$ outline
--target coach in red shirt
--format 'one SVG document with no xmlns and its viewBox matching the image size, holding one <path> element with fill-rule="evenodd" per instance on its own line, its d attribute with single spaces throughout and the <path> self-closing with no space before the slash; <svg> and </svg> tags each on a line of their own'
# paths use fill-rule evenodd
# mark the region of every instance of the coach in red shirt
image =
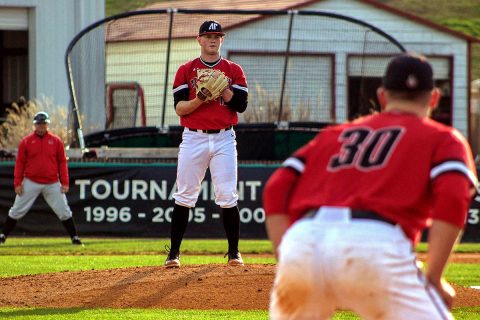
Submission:
<svg viewBox="0 0 480 320">
<path fill-rule="evenodd" d="M 9 212 L 0 237 L 0 244 L 5 243 L 7 237 L 18 221 L 27 214 L 37 197 L 41 194 L 63 224 L 71 238 L 72 244 L 77 245 L 83 245 L 77 233 L 72 214 L 65 195 L 69 189 L 69 181 L 67 161 L 63 143 L 61 139 L 48 131 L 48 125 L 50 121 L 49 115 L 42 111 L 35 115 L 33 121 L 35 128 L 34 132 L 24 138 L 19 144 L 14 173 L 14 185 L 16 196 L 15 201 Z"/>
</svg>

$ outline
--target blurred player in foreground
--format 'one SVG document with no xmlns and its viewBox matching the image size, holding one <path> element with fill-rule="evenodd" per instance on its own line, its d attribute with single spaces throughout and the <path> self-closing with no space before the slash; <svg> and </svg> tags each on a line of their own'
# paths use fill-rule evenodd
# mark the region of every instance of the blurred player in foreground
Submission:
<svg viewBox="0 0 480 320">
<path fill-rule="evenodd" d="M 382 85 L 377 92 L 383 113 L 368 116 L 323 130 L 316 138 L 293 154 L 270 178 L 264 190 L 264 205 L 267 216 L 266 222 L 268 234 L 276 250 L 278 261 L 277 271 L 271 298 L 270 311 L 271 319 L 329 319 L 338 308 L 352 310 L 365 319 L 450 319 L 454 290 L 442 277 L 449 256 L 466 220 L 466 216 L 477 182 L 476 170 L 469 145 L 456 129 L 437 123 L 429 118 L 430 111 L 436 107 L 440 95 L 434 84 L 432 68 L 425 58 L 410 53 L 393 58 L 388 65 Z M 430 226 L 428 240 L 429 247 L 425 271 L 418 270 L 413 249 L 426 226 Z"/>
</svg>

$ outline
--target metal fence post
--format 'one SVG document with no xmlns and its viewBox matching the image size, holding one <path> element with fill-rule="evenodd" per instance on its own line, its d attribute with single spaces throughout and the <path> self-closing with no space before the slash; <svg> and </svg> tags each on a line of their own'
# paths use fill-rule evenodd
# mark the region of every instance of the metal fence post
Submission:
<svg viewBox="0 0 480 320">
<path fill-rule="evenodd" d="M 278 118 L 277 122 L 280 123 L 283 110 L 283 101 L 286 82 L 286 79 L 289 59 L 291 40 L 292 31 L 294 14 L 296 14 L 299 12 L 296 10 L 289 10 L 288 13 L 290 16 L 288 35 L 287 42 L 283 72 L 283 76 L 281 86 L 280 98 L 279 107 L 279 111 Z"/>
<path fill-rule="evenodd" d="M 168 9 L 167 11 L 170 15 L 169 29 L 167 46 L 166 55 L 166 65 L 164 82 L 163 103 L 163 107 L 161 123 L 161 128 L 164 129 L 165 125 L 165 121 L 166 105 L 168 88 L 169 70 L 170 58 L 171 44 L 172 38 L 173 20 L 174 14 L 178 11 L 175 9 Z"/>
</svg>

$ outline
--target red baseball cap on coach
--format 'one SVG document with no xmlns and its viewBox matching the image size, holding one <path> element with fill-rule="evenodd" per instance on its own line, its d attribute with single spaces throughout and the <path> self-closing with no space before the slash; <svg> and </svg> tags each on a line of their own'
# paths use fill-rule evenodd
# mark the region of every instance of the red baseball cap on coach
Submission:
<svg viewBox="0 0 480 320">
<path fill-rule="evenodd" d="M 222 31 L 222 27 L 219 22 L 211 20 L 203 22 L 199 29 L 199 36 L 201 36 L 207 34 L 217 34 L 222 35 L 222 36 L 226 34 Z"/>
</svg>

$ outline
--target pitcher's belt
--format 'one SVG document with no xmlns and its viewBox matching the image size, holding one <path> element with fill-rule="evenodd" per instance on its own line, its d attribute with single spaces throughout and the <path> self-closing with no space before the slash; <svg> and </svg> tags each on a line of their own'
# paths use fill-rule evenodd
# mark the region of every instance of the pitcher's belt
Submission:
<svg viewBox="0 0 480 320">
<path fill-rule="evenodd" d="M 229 127 L 222 129 L 203 129 L 187 128 L 189 127 L 185 128 L 188 129 L 190 131 L 195 131 L 201 133 L 214 134 L 230 130 L 232 129 L 232 126 L 229 126 Z"/>
</svg>

